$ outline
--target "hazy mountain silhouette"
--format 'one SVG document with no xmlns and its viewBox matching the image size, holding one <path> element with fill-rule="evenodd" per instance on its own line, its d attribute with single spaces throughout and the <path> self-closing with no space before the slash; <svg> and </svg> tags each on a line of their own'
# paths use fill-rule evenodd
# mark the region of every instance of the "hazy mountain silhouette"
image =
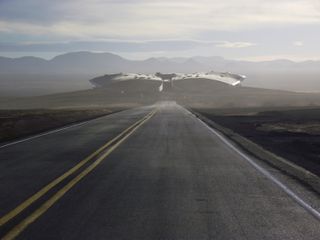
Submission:
<svg viewBox="0 0 320 240">
<path fill-rule="evenodd" d="M 151 58 L 144 60 L 129 60 L 114 54 L 108 53 L 75 52 L 59 55 L 50 60 L 33 57 L 11 58 L 0 57 L 0 73 L 45 73 L 50 74 L 54 73 L 65 74 L 74 74 L 88 73 L 97 75 L 106 73 L 127 72 L 147 72 L 147 73 L 160 71 L 165 72 L 183 72 L 206 71 L 214 70 L 219 71 L 238 71 L 242 72 L 265 71 L 269 72 L 290 70 L 291 71 L 320 71 L 320 61 L 315 61 L 295 62 L 287 60 L 279 60 L 259 62 L 228 60 L 221 57 L 203 57 L 199 56 L 190 58 Z"/>
<path fill-rule="evenodd" d="M 175 72 L 188 73 L 202 71 L 208 71 L 231 72 L 239 74 L 247 75 L 247 79 L 243 84 L 247 86 L 300 91 L 320 91 L 320 61 L 313 61 L 295 62 L 287 60 L 281 60 L 257 62 L 231 60 L 216 56 L 209 57 L 197 56 L 189 58 L 180 57 L 174 58 L 151 58 L 144 60 L 129 60 L 111 53 L 73 52 L 56 56 L 50 60 L 34 57 L 8 58 L 4 57 L 0 57 L 0 95 L 9 96 L 13 96 L 17 95 L 21 96 L 40 95 L 57 92 L 80 90 L 81 89 L 90 88 L 89 79 L 106 74 L 112 74 L 121 72 L 144 73 L 152 73 L 159 72 L 168 73 Z M 15 90 L 19 88 L 18 94 Z M 76 84 L 76 79 L 80 80 Z"/>
</svg>

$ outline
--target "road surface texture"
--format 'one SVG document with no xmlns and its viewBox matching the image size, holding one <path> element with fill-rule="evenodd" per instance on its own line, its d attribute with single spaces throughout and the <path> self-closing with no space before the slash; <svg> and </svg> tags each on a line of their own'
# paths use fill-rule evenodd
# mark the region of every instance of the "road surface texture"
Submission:
<svg viewBox="0 0 320 240">
<path fill-rule="evenodd" d="M 257 170 L 242 156 L 189 112 L 175 103 L 164 102 L 152 106 L 123 111 L 56 132 L 0 148 L 0 232 L 2 239 L 47 239 L 159 239 L 163 240 L 186 239 L 194 240 L 217 239 L 297 239 L 310 240 L 320 239 L 320 221 L 267 177 Z"/>
</svg>

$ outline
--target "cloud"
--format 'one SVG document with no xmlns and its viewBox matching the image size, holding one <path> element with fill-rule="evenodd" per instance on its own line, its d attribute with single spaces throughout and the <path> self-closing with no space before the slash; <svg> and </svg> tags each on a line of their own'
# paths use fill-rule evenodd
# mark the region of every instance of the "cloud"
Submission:
<svg viewBox="0 0 320 240">
<path fill-rule="evenodd" d="M 76 0 L 0 0 L 0 52 L 44 52 L 49 51 L 60 52 L 84 50 L 93 51 L 105 51 L 126 53 L 134 56 L 138 54 L 150 56 L 152 52 L 163 56 L 175 54 L 180 55 L 222 55 L 226 57 L 249 57 L 269 55 L 289 55 L 306 56 L 319 55 L 318 45 L 320 21 L 320 5 L 319 0 L 203 0 Z M 293 43 L 293 39 L 298 39 L 302 43 L 309 43 L 299 48 L 301 44 Z"/>
<path fill-rule="evenodd" d="M 132 38 L 149 39 L 160 38 L 164 39 L 173 38 L 196 38 L 199 33 L 207 31 L 237 31 L 277 26 L 304 24 L 320 24 L 320 10 L 317 6 L 317 1 L 311 0 L 227 0 L 223 1 L 213 0 L 157 0 L 153 1 L 141 0 L 102 1 L 98 0 L 79 0 L 75 1 L 69 0 L 58 0 L 54 1 L 44 0 L 5 0 L 0 2 L 0 20 L 5 27 L 0 28 L 1 31 L 34 35 L 47 34 L 81 39 L 86 38 Z"/>
<path fill-rule="evenodd" d="M 300 47 L 304 46 L 304 43 L 301 41 L 295 41 L 291 44 L 293 44 L 293 46 Z"/>
<path fill-rule="evenodd" d="M 247 42 L 235 42 L 223 41 L 225 42 L 221 42 L 217 44 L 216 43 L 216 47 L 223 48 L 245 48 L 255 46 L 257 45 L 255 43 Z"/>
<path fill-rule="evenodd" d="M 215 42 L 200 41 L 194 40 L 176 40 L 171 40 L 143 41 L 131 40 L 133 41 L 119 40 L 111 40 L 89 41 L 80 41 L 58 42 L 34 42 L 12 43 L 0 43 L 0 52 L 65 52 L 86 50 L 89 51 L 94 51 L 137 52 L 156 52 L 185 51 L 199 47 L 203 47 L 210 46 L 215 44 Z"/>
</svg>

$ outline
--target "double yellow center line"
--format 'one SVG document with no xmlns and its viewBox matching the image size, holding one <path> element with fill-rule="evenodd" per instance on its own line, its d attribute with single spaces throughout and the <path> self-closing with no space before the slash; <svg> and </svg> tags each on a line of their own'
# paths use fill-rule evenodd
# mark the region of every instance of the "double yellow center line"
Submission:
<svg viewBox="0 0 320 240">
<path fill-rule="evenodd" d="M 22 203 L 2 217 L 0 219 L 0 227 L 4 225 L 15 217 L 35 202 L 68 177 L 70 176 L 82 167 L 88 162 L 93 161 L 93 162 L 72 179 L 38 208 L 28 216 L 10 230 L 2 239 L 5 240 L 10 240 L 16 237 L 33 222 L 49 209 L 53 205 L 67 192 L 74 186 L 83 178 L 93 170 L 114 150 L 134 132 L 147 121 L 155 114 L 157 110 L 153 110 L 148 114 L 144 117 L 126 129 L 117 136 L 108 142 L 93 153 L 81 161 L 62 175 L 58 177 Z"/>
</svg>

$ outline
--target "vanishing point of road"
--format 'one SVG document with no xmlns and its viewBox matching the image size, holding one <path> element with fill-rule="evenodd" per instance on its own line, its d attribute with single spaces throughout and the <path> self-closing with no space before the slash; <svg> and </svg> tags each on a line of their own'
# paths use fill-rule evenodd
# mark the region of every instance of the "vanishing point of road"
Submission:
<svg viewBox="0 0 320 240">
<path fill-rule="evenodd" d="M 123 111 L 80 124 L 0 147 L 0 239 L 28 239 L 32 240 L 69 239 L 140 239 L 160 240 L 253 239 L 297 239 L 310 240 L 320 239 L 320 221 L 273 181 L 247 161 L 246 157 L 224 140 L 220 135 L 213 131 L 183 107 L 171 102 L 163 102 L 150 106 Z"/>
</svg>

